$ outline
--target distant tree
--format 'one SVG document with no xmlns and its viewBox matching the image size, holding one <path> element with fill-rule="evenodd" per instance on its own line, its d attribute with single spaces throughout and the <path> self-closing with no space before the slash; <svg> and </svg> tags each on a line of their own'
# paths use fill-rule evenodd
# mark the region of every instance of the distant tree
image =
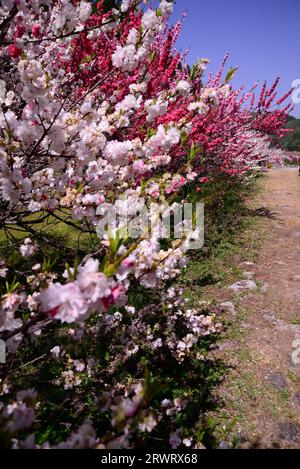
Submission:
<svg viewBox="0 0 300 469">
<path fill-rule="evenodd" d="M 282 140 L 282 144 L 283 148 L 289 151 L 300 151 L 300 119 L 296 119 L 296 118 L 292 116 L 288 116 L 286 124 L 286 128 L 290 129 L 293 131 L 292 132 L 286 135 Z"/>
</svg>

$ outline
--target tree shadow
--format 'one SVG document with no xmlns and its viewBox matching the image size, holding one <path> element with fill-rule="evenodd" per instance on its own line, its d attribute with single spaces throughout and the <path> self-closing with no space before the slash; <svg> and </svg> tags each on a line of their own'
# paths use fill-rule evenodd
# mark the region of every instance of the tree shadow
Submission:
<svg viewBox="0 0 300 469">
<path fill-rule="evenodd" d="M 279 219 L 278 218 L 279 213 L 277 212 L 272 211 L 268 208 L 264 206 L 263 206 L 256 209 L 247 209 L 247 214 L 248 216 L 257 217 L 263 217 L 275 220 Z"/>
</svg>

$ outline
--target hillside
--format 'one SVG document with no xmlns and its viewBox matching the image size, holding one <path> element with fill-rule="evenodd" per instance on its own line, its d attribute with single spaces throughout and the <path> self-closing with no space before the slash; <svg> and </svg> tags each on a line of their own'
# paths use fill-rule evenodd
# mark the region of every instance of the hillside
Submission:
<svg viewBox="0 0 300 469">
<path fill-rule="evenodd" d="M 288 117 L 287 124 L 286 123 L 287 128 L 294 129 L 294 132 L 293 132 L 289 134 L 282 140 L 283 148 L 290 151 L 300 151 L 300 119 L 297 119 L 291 116 Z"/>
</svg>

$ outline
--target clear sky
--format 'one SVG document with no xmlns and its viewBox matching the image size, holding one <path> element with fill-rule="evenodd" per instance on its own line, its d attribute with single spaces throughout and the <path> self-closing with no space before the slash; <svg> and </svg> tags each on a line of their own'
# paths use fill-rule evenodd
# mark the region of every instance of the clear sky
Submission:
<svg viewBox="0 0 300 469">
<path fill-rule="evenodd" d="M 206 57 L 211 60 L 210 69 L 216 71 L 226 52 L 231 54 L 227 65 L 234 67 L 238 65 L 239 69 L 233 82 L 235 87 L 245 83 L 250 88 L 257 80 L 262 84 L 265 78 L 270 85 L 278 75 L 282 78 L 279 89 L 282 94 L 289 90 L 294 79 L 300 78 L 300 0 L 177 0 L 171 22 L 176 22 L 183 12 L 187 13 L 183 26 L 182 34 L 176 45 L 184 50 L 191 48 L 187 60 L 192 63 L 198 58 Z M 300 104 L 297 104 L 292 114 L 300 118 Z"/>
</svg>

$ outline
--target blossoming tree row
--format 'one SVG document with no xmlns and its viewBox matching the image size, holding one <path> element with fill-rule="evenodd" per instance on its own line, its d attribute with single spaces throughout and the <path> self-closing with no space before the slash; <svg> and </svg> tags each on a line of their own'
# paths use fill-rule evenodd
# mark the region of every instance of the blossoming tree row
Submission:
<svg viewBox="0 0 300 469">
<path fill-rule="evenodd" d="M 49 324 L 78 323 L 82 332 L 91 317 L 98 319 L 97 340 L 109 330 L 113 337 L 122 326 L 122 313 L 110 314 L 111 308 L 122 309 L 130 318 L 130 330 L 122 331 L 126 351 L 122 360 L 131 356 L 142 336 L 153 351 L 165 346 L 179 363 L 191 353 L 200 336 L 215 332 L 220 327 L 212 317 L 207 318 L 195 310 L 184 313 L 186 334 L 178 339 L 174 331 L 178 308 L 185 308 L 172 290 L 162 294 L 162 303 L 169 303 L 170 316 L 161 335 L 155 338 L 144 320 L 150 311 L 135 312 L 128 302 L 127 294 L 133 284 L 162 291 L 165 283 L 176 276 L 185 265 L 189 241 L 200 234 L 191 225 L 183 238 L 163 245 L 160 241 L 160 221 L 152 232 L 134 239 L 123 235 L 120 227 L 96 240 L 94 252 L 80 252 L 80 262 L 69 265 L 64 272 L 54 271 L 35 259 L 42 258 L 46 246 L 59 253 L 63 248 L 40 229 L 50 218 L 92 238 L 108 207 L 114 206 L 133 218 L 143 205 L 168 203 L 171 207 L 184 202 L 183 194 L 192 189 L 201 190 L 202 184 L 211 184 L 217 178 L 242 178 L 254 166 L 281 159 L 279 150 L 269 150 L 270 143 L 276 144 L 284 133 L 284 123 L 290 107 L 282 105 L 289 96 L 277 97 L 277 81 L 268 89 L 265 83 L 256 100 L 255 87 L 249 92 L 232 89 L 230 82 L 235 70 L 224 72 L 227 56 L 216 75 L 204 76 L 208 60 L 203 58 L 191 67 L 184 63 L 185 54 L 174 48 L 181 29 L 181 20 L 169 29 L 168 21 L 172 12 L 172 2 L 165 0 L 154 6 L 141 8 L 140 0 L 124 0 L 118 8 L 106 9 L 103 0 L 95 2 L 60 0 L 4 0 L 1 5 L 0 42 L 1 75 L 0 80 L 0 207 L 0 228 L 10 241 L 18 230 L 24 233 L 20 253 L 31 265 L 26 272 L 14 272 L 1 260 L 1 276 L 7 280 L 0 312 L 0 332 L 8 351 L 7 363 L 3 368 L 3 384 L 8 378 L 14 354 L 22 348 L 22 339 L 42 332 Z M 34 415 L 28 406 L 36 397 L 33 391 L 21 391 L 2 417 L 8 431 L 13 433 L 32 422 Z M 133 398 L 122 401 L 123 443 L 130 419 L 142 410 L 141 431 L 151 431 L 157 423 L 145 408 L 146 390 L 139 385 Z M 74 361 L 62 375 L 66 388 L 75 386 L 80 371 L 93 374 L 94 360 L 83 365 Z M 89 425 L 84 423 L 80 444 L 76 433 L 66 446 L 100 444 Z M 53 361 L 64 354 L 53 344 Z M 170 402 L 163 404 L 168 411 L 175 404 Z M 111 409 L 118 408 L 110 394 Z M 179 433 L 172 435 L 177 442 Z"/>
</svg>

